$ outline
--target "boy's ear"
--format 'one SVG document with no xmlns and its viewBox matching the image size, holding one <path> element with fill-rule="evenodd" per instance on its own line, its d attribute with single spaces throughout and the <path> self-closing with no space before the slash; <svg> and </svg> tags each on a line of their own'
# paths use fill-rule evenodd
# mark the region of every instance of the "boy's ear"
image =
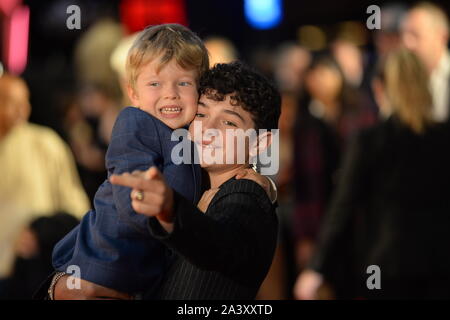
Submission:
<svg viewBox="0 0 450 320">
<path fill-rule="evenodd" d="M 131 83 L 127 83 L 126 85 L 127 91 L 128 96 L 130 101 L 131 101 L 134 106 L 138 106 L 139 104 L 139 98 L 135 89 L 129 84 Z"/>
<path fill-rule="evenodd" d="M 264 152 L 272 143 L 273 136 L 271 131 L 267 131 L 266 132 L 259 134 L 257 138 L 254 143 L 250 146 L 249 153 L 249 157 L 254 157 Z"/>
</svg>

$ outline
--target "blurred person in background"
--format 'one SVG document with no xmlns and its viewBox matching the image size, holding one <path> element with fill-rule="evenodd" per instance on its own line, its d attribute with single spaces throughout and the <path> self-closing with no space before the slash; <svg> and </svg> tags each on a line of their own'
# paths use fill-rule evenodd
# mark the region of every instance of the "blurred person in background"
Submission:
<svg viewBox="0 0 450 320">
<path fill-rule="evenodd" d="M 61 239 L 72 229 L 78 224 L 78 219 L 71 215 L 64 213 L 58 213 L 48 217 L 40 217 L 33 220 L 21 233 L 15 249 L 16 256 L 11 277 L 6 280 L 7 286 L 3 295 L 0 299 L 15 299 L 30 300 L 38 287 L 48 276 L 53 270 L 51 256 L 53 248 L 57 242 Z"/>
<path fill-rule="evenodd" d="M 364 89 L 373 106 L 375 113 L 379 113 L 379 107 L 374 96 L 372 88 L 372 79 L 377 71 L 376 69 L 379 61 L 385 58 L 387 54 L 399 48 L 402 44 L 400 31 L 401 23 L 407 11 L 407 8 L 405 4 L 394 2 L 381 7 L 381 17 L 380 15 L 381 28 L 379 29 L 372 30 L 374 48 L 375 50 L 368 55 L 368 62 L 366 68 L 366 76 L 364 80 Z"/>
<path fill-rule="evenodd" d="M 359 88 L 362 84 L 364 75 L 364 60 L 363 53 L 360 48 L 349 40 L 341 39 L 336 39 L 331 45 L 331 50 L 334 58 L 339 65 L 348 84 L 355 88 Z"/>
<path fill-rule="evenodd" d="M 294 127 L 298 109 L 298 98 L 303 89 L 305 72 L 311 60 L 311 53 L 295 43 L 284 43 L 278 48 L 274 58 L 274 78 L 282 96 L 281 113 L 279 121 L 280 136 L 279 155 L 280 170 L 277 175 L 273 177 L 276 182 L 278 190 L 278 204 L 277 213 L 280 223 L 279 237 L 274 259 L 270 270 L 258 293 L 258 299 L 286 299 L 291 297 L 292 285 L 297 274 L 294 263 L 291 233 L 292 235 L 292 213 L 294 205 L 293 184 L 293 175 Z"/>
<path fill-rule="evenodd" d="M 363 107 L 370 109 L 375 115 L 377 112 L 377 108 L 374 100 L 371 94 L 370 83 L 370 71 L 368 67 L 368 56 L 364 49 L 353 41 L 342 36 L 342 38 L 338 38 L 331 43 L 330 47 L 333 57 L 341 69 L 347 84 L 356 91 L 358 91 L 359 98 L 365 106 Z"/>
<path fill-rule="evenodd" d="M 294 253 L 297 267 L 301 270 L 308 264 L 313 252 L 323 216 L 335 186 L 341 155 L 345 150 L 349 139 L 361 129 L 373 125 L 376 119 L 372 111 L 367 107 L 364 97 L 357 91 L 346 83 L 345 78 L 337 62 L 331 57 L 327 55 L 319 55 L 312 63 L 307 72 L 305 80 L 305 92 L 300 99 L 298 116 L 295 128 L 293 173 L 294 177 L 295 203 L 293 218 Z M 340 267 L 335 271 L 342 280 L 336 292 L 340 295 L 346 295 L 345 276 L 345 270 Z"/>
<path fill-rule="evenodd" d="M 334 284 L 333 269 L 342 262 L 355 272 L 347 285 L 356 289 L 357 297 L 371 299 L 450 298 L 450 255 L 448 250 L 450 221 L 448 195 L 450 188 L 450 155 L 448 144 L 450 137 L 448 124 L 438 124 L 432 118 L 432 98 L 428 86 L 428 78 L 426 68 L 415 54 L 403 48 L 389 54 L 373 83 L 375 94 L 382 113 L 389 117 L 377 126 L 363 131 L 353 140 L 343 163 L 342 172 L 322 228 L 318 247 L 306 270 L 299 276 L 295 289 L 295 296 L 300 299 L 316 299 L 321 285 L 327 280 Z M 379 266 L 381 274 L 381 290 L 369 290 L 366 284 L 369 275 L 366 270 L 369 265 Z M 354 259 L 344 261 L 349 247 L 353 250 Z M 358 220 L 358 229 L 354 228 L 354 220 Z"/>
<path fill-rule="evenodd" d="M 401 38 L 400 31 L 401 23 L 407 11 L 407 9 L 405 5 L 401 3 L 392 3 L 381 7 L 381 28 L 374 30 L 373 38 L 377 59 L 385 57 L 389 53 L 398 48 L 401 44 Z M 377 64 L 373 64 L 374 66 Z"/>
<path fill-rule="evenodd" d="M 38 214 L 50 215 L 58 211 L 63 211 L 81 217 L 89 208 L 89 201 L 80 183 L 73 158 L 69 148 L 57 134 L 49 128 L 27 122 L 31 111 L 28 87 L 22 79 L 12 75 L 4 74 L 0 79 L 0 174 L 2 181 L 0 185 L 0 280 L 10 275 L 14 254 L 13 246 L 19 232 L 27 222 Z"/>
<path fill-rule="evenodd" d="M 132 103 L 129 98 L 127 92 L 126 67 L 126 60 L 128 53 L 129 49 L 131 48 L 133 43 L 136 39 L 139 33 L 136 32 L 124 37 L 117 43 L 110 56 L 110 65 L 113 70 L 118 78 L 118 83 L 119 81 L 122 97 L 121 106 L 129 105 L 133 104 Z"/>
<path fill-rule="evenodd" d="M 82 85 L 96 84 L 105 88 L 116 95 L 120 95 L 120 84 L 116 75 L 110 63 L 111 55 L 118 44 L 124 36 L 123 26 L 112 18 L 108 17 L 104 17 L 95 22 L 87 31 L 82 34 L 75 47 L 74 58 L 76 74 L 78 82 Z"/>
<path fill-rule="evenodd" d="M 447 46 L 449 37 L 449 24 L 446 13 L 438 6 L 429 2 L 421 2 L 412 7 L 408 12 L 402 24 L 402 39 L 405 46 L 417 54 L 424 64 L 430 77 L 430 85 L 433 102 L 433 109 L 432 113 L 435 120 L 443 122 L 448 120 L 450 103 L 450 58 L 449 51 Z"/>
<path fill-rule="evenodd" d="M 238 60 L 238 53 L 236 48 L 233 43 L 229 40 L 223 37 L 213 36 L 215 37 L 210 37 L 204 40 L 204 43 L 209 53 L 210 61 L 210 67 L 214 67 L 218 63 L 229 63 Z"/>
<path fill-rule="evenodd" d="M 278 48 L 274 59 L 274 77 L 280 91 L 293 94 L 299 94 L 303 87 L 305 72 L 311 62 L 311 55 L 309 51 L 301 46 L 294 43 L 284 43 Z"/>
<path fill-rule="evenodd" d="M 311 55 L 309 51 L 299 45 L 292 43 L 285 43 L 280 46 L 275 54 L 274 67 L 274 78 L 278 88 L 282 96 L 282 109 L 279 121 L 280 133 L 280 170 L 276 178 L 279 194 L 279 199 L 282 200 L 285 194 L 287 195 L 291 186 L 292 178 L 292 171 L 294 130 L 295 120 L 297 117 L 299 96 L 304 92 L 304 81 L 306 72 L 311 62 Z"/>
<path fill-rule="evenodd" d="M 85 84 L 74 99 L 67 102 L 64 113 L 65 127 L 69 143 L 73 151 L 78 167 L 83 185 L 92 203 L 96 191 L 106 177 L 106 170 L 104 160 L 105 154 L 109 144 L 114 123 L 120 110 L 118 106 L 119 97 L 114 94 L 109 88 L 99 84 Z"/>
<path fill-rule="evenodd" d="M 75 47 L 74 57 L 76 76 L 79 88 L 75 102 L 68 111 L 75 112 L 77 107 L 81 112 L 81 118 L 69 127 L 64 128 L 67 133 L 69 142 L 75 156 L 83 185 L 92 204 L 95 193 L 106 177 L 106 171 L 104 161 L 105 154 L 110 141 L 113 126 L 120 110 L 121 101 L 128 102 L 123 86 L 122 76 L 117 73 L 117 68 L 124 68 L 126 53 L 124 58 L 112 63 L 112 57 L 118 45 L 124 38 L 124 27 L 113 18 L 106 15 L 94 23 L 79 39 Z"/>
</svg>

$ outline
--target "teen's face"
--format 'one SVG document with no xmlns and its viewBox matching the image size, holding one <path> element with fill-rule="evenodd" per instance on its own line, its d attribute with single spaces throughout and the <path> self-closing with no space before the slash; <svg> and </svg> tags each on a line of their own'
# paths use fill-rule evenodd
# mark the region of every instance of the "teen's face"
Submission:
<svg viewBox="0 0 450 320">
<path fill-rule="evenodd" d="M 234 139 L 233 143 L 227 143 L 227 130 L 231 130 L 230 133 L 244 132 L 250 129 L 254 129 L 255 125 L 250 113 L 246 111 L 240 106 L 232 106 L 229 94 L 224 101 L 216 101 L 208 98 L 203 94 L 199 100 L 197 114 L 189 129 L 197 148 L 197 150 L 201 155 L 201 166 L 207 170 L 228 169 L 242 165 L 242 161 L 238 164 L 238 151 L 244 154 L 245 163 L 248 163 L 249 151 L 249 141 L 247 138 L 243 139 L 244 143 L 238 143 L 239 139 L 235 136 L 230 136 L 229 139 Z M 227 154 L 233 159 L 232 163 L 227 163 Z M 220 160 L 220 163 L 213 163 L 212 159 Z M 195 129 L 201 127 L 201 133 Z"/>
<path fill-rule="evenodd" d="M 163 122 L 172 129 L 180 128 L 190 123 L 194 118 L 197 111 L 198 94 L 197 89 L 197 72 L 194 70 L 185 70 L 178 65 L 175 60 L 171 60 L 158 71 L 159 63 L 158 57 L 142 67 L 141 68 L 134 88 L 129 87 L 128 90 L 130 99 L 135 106 L 149 113 Z"/>
</svg>

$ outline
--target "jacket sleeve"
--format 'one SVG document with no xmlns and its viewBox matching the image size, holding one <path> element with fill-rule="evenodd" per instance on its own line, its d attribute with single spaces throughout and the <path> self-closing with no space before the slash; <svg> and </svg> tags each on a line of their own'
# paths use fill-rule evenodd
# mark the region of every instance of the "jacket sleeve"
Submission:
<svg viewBox="0 0 450 320">
<path fill-rule="evenodd" d="M 224 196 L 210 205 L 206 214 L 202 213 L 197 207 L 176 193 L 174 198 L 176 205 L 174 209 L 175 213 L 174 230 L 169 234 L 163 229 L 155 218 L 149 219 L 149 228 L 153 236 L 162 241 L 200 269 L 216 271 L 235 276 L 240 273 L 244 278 L 252 273 L 256 264 L 262 265 L 268 258 L 271 262 L 276 243 L 278 223 L 276 216 L 273 212 L 264 212 L 253 194 L 236 192 Z"/>
<path fill-rule="evenodd" d="M 161 144 L 157 125 L 152 117 L 140 110 L 133 107 L 128 107 L 121 112 L 117 119 L 113 129 L 111 140 L 106 156 L 106 165 L 108 172 L 108 177 L 112 174 L 121 174 L 126 172 L 130 173 L 136 170 L 146 170 L 152 166 L 156 166 L 161 170 L 162 165 Z M 148 233 L 146 226 L 147 216 L 136 214 L 131 205 L 130 192 L 131 188 L 116 185 L 112 185 L 112 195 L 118 214 L 120 223 L 133 228 L 139 232 Z"/>
<path fill-rule="evenodd" d="M 368 142 L 365 135 L 359 134 L 350 144 L 342 164 L 339 180 L 328 211 L 325 216 L 319 236 L 318 246 L 316 251 L 311 260 L 309 267 L 322 274 L 328 277 L 333 273 L 333 268 L 340 263 L 346 248 L 347 241 L 351 235 L 354 218 L 364 201 L 364 197 L 368 192 L 368 181 L 369 163 L 365 157 L 367 150 Z"/>
</svg>

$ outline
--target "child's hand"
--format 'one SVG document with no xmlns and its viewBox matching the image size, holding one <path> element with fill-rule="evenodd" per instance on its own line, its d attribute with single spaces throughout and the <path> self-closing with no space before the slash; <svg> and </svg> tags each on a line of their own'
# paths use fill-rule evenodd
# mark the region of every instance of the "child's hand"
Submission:
<svg viewBox="0 0 450 320">
<path fill-rule="evenodd" d="M 118 175 L 112 175 L 110 178 L 111 183 L 132 188 L 131 195 L 133 209 L 137 212 L 152 217 L 156 217 L 157 219 L 166 223 L 171 223 L 173 219 L 172 215 L 173 201 L 173 191 L 167 184 L 161 172 L 155 167 L 152 167 L 144 172 L 140 171 L 136 171 L 131 174 L 125 173 Z"/>
<path fill-rule="evenodd" d="M 274 189 L 268 177 L 263 176 L 252 169 L 248 168 L 249 169 L 243 169 L 240 171 L 238 173 L 235 177 L 237 179 L 241 179 L 243 178 L 251 180 L 257 183 L 264 189 L 271 200 L 272 202 L 276 201 L 277 193 L 276 189 Z"/>
<path fill-rule="evenodd" d="M 211 201 L 219 189 L 220 188 L 214 188 L 212 189 L 206 190 L 203 194 L 197 205 L 198 209 L 204 213 L 206 212 L 209 205 Z"/>
</svg>

